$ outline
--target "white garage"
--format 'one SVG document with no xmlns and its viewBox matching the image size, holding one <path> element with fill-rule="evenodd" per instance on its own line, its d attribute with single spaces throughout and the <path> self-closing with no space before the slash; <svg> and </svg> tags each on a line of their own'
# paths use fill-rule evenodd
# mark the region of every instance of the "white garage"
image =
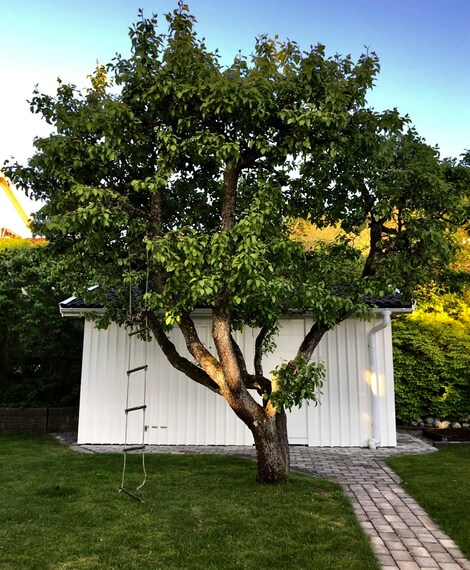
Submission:
<svg viewBox="0 0 470 570">
<path fill-rule="evenodd" d="M 98 330 L 90 320 L 85 322 L 79 421 L 78 444 L 122 444 L 125 440 L 126 407 L 138 406 L 142 402 L 144 387 L 146 383 L 145 443 L 150 444 L 173 445 L 249 445 L 253 443 L 251 433 L 227 405 L 224 399 L 175 370 L 167 361 L 156 341 L 146 343 L 114 324 L 105 330 Z M 326 364 L 327 375 L 319 406 L 305 405 L 287 415 L 290 444 L 327 447 L 380 446 L 396 446 L 392 346 L 390 315 L 395 312 L 410 312 L 411 308 L 398 307 L 394 306 L 379 308 L 370 322 L 348 319 L 324 336 L 312 357 Z M 313 321 L 306 317 L 281 320 L 276 352 L 264 358 L 264 371 L 272 370 L 277 364 L 292 357 Z M 249 362 L 253 362 L 255 331 L 248 328 L 237 334 L 236 339 Z M 193 314 L 201 339 L 211 348 L 211 323 L 206 311 Z M 128 443 L 140 443 L 142 436 L 142 414 L 128 414 Z M 80 316 L 85 310 L 73 296 L 59 305 L 63 316 Z M 149 370 L 135 373 L 130 384 L 129 400 L 126 405 L 127 370 L 142 364 L 145 359 Z M 180 330 L 174 329 L 170 337 L 180 352 L 189 357 Z"/>
</svg>

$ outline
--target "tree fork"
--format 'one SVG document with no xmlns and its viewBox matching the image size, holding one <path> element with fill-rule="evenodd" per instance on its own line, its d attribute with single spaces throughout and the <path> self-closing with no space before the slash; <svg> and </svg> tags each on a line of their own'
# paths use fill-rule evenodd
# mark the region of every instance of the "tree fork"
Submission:
<svg viewBox="0 0 470 570">
<path fill-rule="evenodd" d="M 155 315 L 150 312 L 148 314 L 148 322 L 154 336 L 163 352 L 170 363 L 175 369 L 180 371 L 196 382 L 205 386 L 216 393 L 220 393 L 219 387 L 215 381 L 201 368 L 200 368 L 187 359 L 181 356 L 162 328 L 160 323 Z"/>
</svg>

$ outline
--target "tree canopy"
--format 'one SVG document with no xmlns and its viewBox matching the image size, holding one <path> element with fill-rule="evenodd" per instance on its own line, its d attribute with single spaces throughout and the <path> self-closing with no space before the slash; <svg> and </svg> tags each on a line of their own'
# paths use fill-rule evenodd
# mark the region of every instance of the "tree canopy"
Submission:
<svg viewBox="0 0 470 570">
<path fill-rule="evenodd" d="M 323 44 L 303 50 L 295 42 L 259 35 L 250 56 L 240 54 L 226 67 L 195 33 L 195 19 L 183 3 L 167 17 L 168 32 L 160 32 L 157 17 L 145 18 L 142 13 L 130 32 L 131 56 L 118 56 L 105 68 L 98 66 L 85 92 L 59 81 L 56 95 L 35 93 L 30 108 L 56 128 L 52 135 L 35 141 L 36 152 L 26 166 L 15 165 L 11 171 L 16 183 L 47 203 L 36 217 L 37 230 L 46 235 L 62 262 L 64 275 L 79 295 L 91 284 L 99 283 L 104 291 L 143 281 L 148 267 L 150 278 L 145 304 L 152 332 L 171 363 L 190 378 L 221 394 L 253 433 L 258 453 L 260 481 L 284 481 L 289 467 L 284 405 L 313 396 L 322 371 L 308 362 L 323 333 L 350 315 L 365 316 L 370 311 L 367 299 L 400 289 L 405 296 L 449 262 L 454 250 L 453 233 L 461 219 L 462 187 L 453 183 L 438 159 L 438 151 L 428 146 L 396 109 L 379 113 L 367 107 L 366 95 L 380 71 L 377 55 L 368 52 L 355 61 L 349 56 L 327 56 Z M 280 316 L 299 313 L 311 314 L 315 322 L 286 368 L 272 374 L 262 368 L 262 356 Z M 305 218 L 321 227 L 338 225 L 344 232 L 335 242 L 320 241 L 308 251 L 291 233 L 291 220 Z M 212 310 L 214 354 L 201 341 L 190 313 L 201 304 Z M 247 364 L 231 333 L 242 326 L 256 327 L 255 361 Z M 180 328 L 196 365 L 178 353 L 166 334 L 173 325 Z M 118 307 L 108 306 L 107 318 L 124 322 L 129 317 Z M 366 231 L 367 247 L 356 245 L 357 236 Z M 251 396 L 254 389 L 262 395 L 262 404 Z M 143 318 L 142 304 L 133 319 Z"/>
</svg>

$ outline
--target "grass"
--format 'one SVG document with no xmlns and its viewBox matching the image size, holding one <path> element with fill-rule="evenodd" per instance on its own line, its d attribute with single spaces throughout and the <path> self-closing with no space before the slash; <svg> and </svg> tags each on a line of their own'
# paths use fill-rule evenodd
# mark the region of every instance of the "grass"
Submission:
<svg viewBox="0 0 470 570">
<path fill-rule="evenodd" d="M 79 454 L 45 436 L 0 436 L 0 570 L 14 570 L 153 569 L 289 569 L 362 570 L 379 568 L 368 541 L 360 529 L 349 503 L 337 486 L 325 481 L 294 474 L 291 483 L 283 488 L 255 485 L 255 464 L 245 459 L 221 456 L 148 455 L 147 460 L 149 479 L 141 493 L 146 503 L 139 503 L 117 492 L 122 462 L 120 455 Z M 131 472 L 129 487 L 137 485 L 141 478 L 137 456 L 128 461 Z"/>
<path fill-rule="evenodd" d="M 407 456 L 390 458 L 387 462 L 394 471 L 399 474 L 403 481 L 404 488 L 412 495 L 434 520 L 458 545 L 467 558 L 470 558 L 470 446 L 458 446 L 460 447 L 444 448 L 435 453 L 428 455 Z"/>
</svg>

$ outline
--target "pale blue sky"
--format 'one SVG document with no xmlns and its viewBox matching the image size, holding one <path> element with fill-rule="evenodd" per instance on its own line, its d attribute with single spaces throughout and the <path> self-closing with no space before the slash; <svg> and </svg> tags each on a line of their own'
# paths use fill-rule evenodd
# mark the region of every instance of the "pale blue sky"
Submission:
<svg viewBox="0 0 470 570">
<path fill-rule="evenodd" d="M 198 22 L 197 30 L 211 49 L 218 48 L 227 62 L 240 50 L 249 55 L 255 36 L 264 33 L 294 40 L 304 47 L 320 42 L 326 44 L 328 54 L 351 53 L 356 57 L 368 46 L 380 56 L 382 69 L 375 88 L 369 95 L 370 105 L 379 110 L 397 106 L 402 114 L 409 114 L 421 135 L 432 145 L 439 145 L 443 156 L 457 156 L 470 146 L 470 0 L 191 0 L 187 1 Z M 0 0 L 1 43 L 0 51 L 0 164 L 11 155 L 23 161 L 32 153 L 32 137 L 47 133 L 45 125 L 29 112 L 27 100 L 38 82 L 41 92 L 54 92 L 56 76 L 82 86 L 98 60 L 106 64 L 116 52 L 127 53 L 129 47 L 128 28 L 137 18 L 137 11 L 140 6 L 148 16 L 155 11 L 162 15 L 176 6 L 176 1 L 161 0 Z M 168 28 L 162 16 L 162 32 Z"/>
</svg>

